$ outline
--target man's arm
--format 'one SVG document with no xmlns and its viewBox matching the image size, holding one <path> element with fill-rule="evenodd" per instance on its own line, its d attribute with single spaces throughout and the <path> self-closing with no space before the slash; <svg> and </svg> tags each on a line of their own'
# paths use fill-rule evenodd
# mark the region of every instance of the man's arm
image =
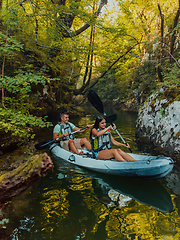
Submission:
<svg viewBox="0 0 180 240">
<path fill-rule="evenodd" d="M 53 139 L 59 138 L 65 136 L 63 137 L 67 137 L 69 134 L 67 132 L 61 135 L 58 135 L 60 134 L 56 132 L 54 133 L 53 134 Z M 59 140 L 60 142 L 60 139 Z"/>
<path fill-rule="evenodd" d="M 63 137 L 67 137 L 69 134 L 67 132 L 63 134 L 59 135 L 60 129 L 60 128 L 57 124 L 54 128 L 53 133 L 53 139 L 55 139 L 65 136 Z M 60 139 L 59 140 L 60 142 Z"/>
<path fill-rule="evenodd" d="M 84 129 L 80 131 L 79 132 L 79 133 L 83 133 L 84 132 L 92 126 L 90 125 L 85 126 L 88 127 Z M 76 131 L 81 129 L 75 126 L 73 129 L 73 131 Z"/>
</svg>

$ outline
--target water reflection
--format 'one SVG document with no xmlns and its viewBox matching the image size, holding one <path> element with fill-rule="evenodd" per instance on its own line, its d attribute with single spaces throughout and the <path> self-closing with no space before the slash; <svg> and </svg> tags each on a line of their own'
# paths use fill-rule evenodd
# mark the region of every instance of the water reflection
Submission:
<svg viewBox="0 0 180 240">
<path fill-rule="evenodd" d="M 172 200 L 170 195 L 166 189 L 161 183 L 161 182 L 156 180 L 152 181 L 140 179 L 124 177 L 110 176 L 105 175 L 97 173 L 91 173 L 89 176 L 89 172 L 83 169 L 83 170 L 73 165 L 69 171 L 64 174 L 61 172 L 58 174 L 58 178 L 67 180 L 70 184 L 73 181 L 72 178 L 81 173 L 81 179 L 83 174 L 87 174 L 83 177 L 92 179 L 92 186 L 94 190 L 100 197 L 98 197 L 105 201 L 108 206 L 113 206 L 113 204 L 110 204 L 112 200 L 115 204 L 115 206 L 121 207 L 132 199 L 134 199 L 141 203 L 151 206 L 158 210 L 162 212 L 171 212 L 173 208 Z M 65 169 L 68 165 L 60 168 L 60 170 Z M 59 160 L 62 165 L 63 160 Z"/>
<path fill-rule="evenodd" d="M 123 178 L 112 178 L 110 181 L 106 179 L 105 178 L 106 182 L 102 181 L 102 177 L 100 180 L 99 178 L 99 185 L 104 189 L 105 187 L 108 191 L 108 195 L 110 198 L 110 193 L 111 191 L 112 198 L 116 201 L 120 199 L 120 208 L 125 203 L 130 200 L 128 197 L 132 197 L 131 198 L 136 200 L 139 202 L 153 207 L 159 211 L 164 212 L 170 212 L 173 210 L 173 206 L 170 194 L 168 192 L 160 182 L 156 181 L 150 182 L 152 181 L 145 181 L 137 179 Z"/>
<path fill-rule="evenodd" d="M 4 239 L 39 239 L 63 239 L 67 240 L 78 239 L 96 239 L 100 240 L 109 239 L 158 239 L 165 239 L 163 236 L 170 237 L 166 239 L 178 239 L 180 230 L 179 226 L 180 220 L 178 210 L 175 204 L 175 196 L 171 196 L 165 187 L 158 180 L 152 181 L 119 177 L 112 177 L 87 171 L 59 160 L 53 158 L 55 166 L 53 171 L 50 172 L 46 177 L 14 199 L 6 210 L 6 217 L 10 219 L 7 232 L 11 233 L 11 237 Z"/>
<path fill-rule="evenodd" d="M 171 223 L 173 216 L 178 216 L 176 211 L 173 211 L 173 203 L 170 195 L 163 185 L 158 181 L 144 181 L 137 179 L 107 177 L 103 177 L 102 175 L 85 172 L 75 167 L 73 170 L 67 171 L 64 170 L 64 175 L 61 166 L 61 173 L 57 176 L 63 181 L 67 181 L 70 189 L 74 191 L 80 191 L 83 195 L 83 199 L 81 199 L 91 211 L 93 211 L 96 217 L 96 222 L 93 228 L 92 232 L 95 238 L 102 235 L 106 238 L 98 238 L 101 239 L 135 239 L 135 236 L 139 236 L 142 239 L 149 239 L 150 235 L 154 240 L 153 235 L 157 235 L 161 234 L 159 229 L 163 230 L 163 234 L 173 237 L 179 228 L 178 225 L 176 231 L 171 225 Z M 153 226 L 157 225 L 158 226 L 155 232 L 150 228 Z M 168 218 L 164 217 L 163 213 L 168 213 Z M 98 198 L 98 202 L 93 200 Z M 83 233 L 87 236 L 86 231 Z M 150 208 L 147 206 L 153 206 Z"/>
</svg>

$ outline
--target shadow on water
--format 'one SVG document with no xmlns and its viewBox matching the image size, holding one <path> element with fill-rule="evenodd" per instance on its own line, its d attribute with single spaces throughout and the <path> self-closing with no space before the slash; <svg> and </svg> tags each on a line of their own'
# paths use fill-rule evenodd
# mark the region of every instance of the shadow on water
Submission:
<svg viewBox="0 0 180 240">
<path fill-rule="evenodd" d="M 167 213 L 167 212 L 171 212 L 173 210 L 173 206 L 170 194 L 168 192 L 162 184 L 158 181 L 152 181 L 139 179 L 135 179 L 124 177 L 114 177 L 108 178 L 102 178 L 102 180 L 112 188 L 117 191 L 130 197 L 136 200 L 141 203 L 154 207 L 156 210 Z M 102 184 L 103 186 L 103 181 Z"/>
</svg>

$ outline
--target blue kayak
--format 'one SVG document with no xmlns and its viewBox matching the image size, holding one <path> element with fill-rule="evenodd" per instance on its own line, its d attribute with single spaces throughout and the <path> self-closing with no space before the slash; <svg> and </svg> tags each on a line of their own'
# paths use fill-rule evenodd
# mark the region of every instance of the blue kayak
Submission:
<svg viewBox="0 0 180 240">
<path fill-rule="evenodd" d="M 156 179 L 161 178 L 165 176 L 172 171 L 174 164 L 173 160 L 169 157 L 166 157 L 161 155 L 155 156 L 135 154 L 133 153 L 127 153 L 137 160 L 137 162 L 119 162 L 114 159 L 106 160 L 107 159 L 100 160 L 95 158 L 92 152 L 87 150 L 83 150 L 84 154 L 76 154 L 61 148 L 58 144 L 54 143 L 48 148 L 51 150 L 52 154 L 59 158 L 63 159 L 63 160 L 76 165 L 80 167 L 88 169 L 94 171 L 111 175 L 135 177 L 150 179 Z"/>
</svg>

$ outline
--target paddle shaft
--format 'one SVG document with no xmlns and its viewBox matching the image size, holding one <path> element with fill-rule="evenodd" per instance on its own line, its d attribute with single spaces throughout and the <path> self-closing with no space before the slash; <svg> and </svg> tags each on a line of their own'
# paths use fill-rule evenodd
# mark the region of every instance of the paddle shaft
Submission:
<svg viewBox="0 0 180 240">
<path fill-rule="evenodd" d="M 59 137 L 55 139 L 44 142 L 39 143 L 34 146 L 39 150 L 42 149 L 44 149 L 50 145 L 51 144 L 63 138 L 65 136 L 60 136 L 62 137 Z M 74 134 L 87 128 L 89 127 L 85 127 L 80 129 L 79 129 L 71 133 L 72 134 Z M 92 124 L 91 126 L 93 126 Z"/>
<path fill-rule="evenodd" d="M 70 135 L 74 134 L 87 128 L 89 127 L 85 127 L 83 128 L 82 128 L 71 133 Z M 65 136 L 62 136 L 53 140 L 57 141 Z M 92 124 L 91 126 L 93 126 Z"/>
<path fill-rule="evenodd" d="M 127 146 L 127 143 L 126 142 L 118 131 L 119 130 L 115 129 L 116 132 L 126 146 Z M 132 152 L 131 148 L 128 148 L 131 153 L 132 153 Z M 104 116 L 106 116 L 106 113 L 104 111 Z M 114 124 L 111 122 L 110 124 L 113 126 Z"/>
<path fill-rule="evenodd" d="M 125 145 L 127 146 L 127 144 L 121 135 L 118 131 L 117 129 L 115 130 L 116 132 L 122 140 Z M 132 152 L 131 148 L 128 148 L 131 153 L 132 153 Z"/>
</svg>

